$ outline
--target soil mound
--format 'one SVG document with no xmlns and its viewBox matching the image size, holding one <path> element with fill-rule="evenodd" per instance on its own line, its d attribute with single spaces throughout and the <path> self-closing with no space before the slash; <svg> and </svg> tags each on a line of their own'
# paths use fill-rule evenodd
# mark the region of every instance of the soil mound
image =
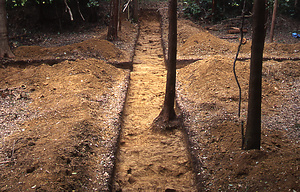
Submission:
<svg viewBox="0 0 300 192">
<path fill-rule="evenodd" d="M 201 31 L 198 33 L 194 34 L 187 38 L 183 44 L 179 47 L 178 51 L 180 56 L 185 57 L 197 55 L 197 56 L 206 57 L 211 55 L 222 54 L 231 54 L 234 52 L 234 48 L 236 48 L 231 44 L 224 40 L 222 40 L 211 34 L 207 31 Z"/>
<path fill-rule="evenodd" d="M 16 59 L 24 60 L 25 59 L 52 59 L 71 58 L 71 59 L 91 57 L 101 59 L 113 63 L 117 61 L 121 61 L 127 59 L 129 59 L 129 55 L 122 51 L 118 48 L 112 43 L 106 40 L 96 39 L 90 39 L 82 42 L 64 46 L 56 47 L 51 47 L 45 48 L 47 47 L 33 46 L 21 46 L 15 49 L 14 52 L 16 56 Z"/>
<path fill-rule="evenodd" d="M 1 191 L 25 191 L 29 189 L 47 191 L 68 191 L 77 190 L 82 191 L 94 189 L 102 191 L 108 190 L 114 159 L 114 152 L 119 131 L 120 124 L 119 120 L 124 101 L 129 72 L 114 67 L 100 60 L 92 59 L 85 60 L 67 61 L 51 66 L 44 64 L 36 66 L 9 66 L 5 69 L 0 69 L 3 80 L 0 87 L 16 87 L 21 86 L 27 88 L 23 91 L 28 95 L 26 99 L 32 102 L 29 106 L 31 114 L 27 114 L 27 121 L 18 120 L 16 124 L 20 129 L 9 136 L 1 139 L 1 155 L 1 162 L 8 162 L 1 165 L 0 180 Z M 23 111 L 22 106 L 18 106 L 11 102 L 17 110 L 15 117 L 19 118 L 19 111 Z M 4 97 L 5 102 L 10 102 L 9 97 Z M 1 108 L 2 114 L 7 112 Z"/>
<path fill-rule="evenodd" d="M 292 58 L 299 57 L 300 53 L 300 42 L 298 43 L 292 44 L 288 44 L 270 43 L 265 45 L 264 54 L 273 57 L 290 57 Z"/>
<path fill-rule="evenodd" d="M 230 42 L 224 39 L 221 39 L 200 27 L 189 21 L 181 19 L 178 25 L 178 59 L 199 59 L 208 57 L 214 55 L 222 54 L 223 55 L 229 55 L 232 57 L 236 54 L 239 43 Z M 265 43 L 264 55 L 265 57 L 280 58 L 284 57 L 287 58 L 294 58 L 299 57 L 300 47 L 300 43 L 291 44 L 269 43 Z M 251 49 L 251 38 L 246 44 L 242 45 L 240 51 L 241 57 L 250 57 Z M 167 35 L 164 35 L 166 39 Z"/>
<path fill-rule="evenodd" d="M 193 102 L 204 103 L 208 102 L 213 103 L 218 103 L 218 105 L 233 104 L 235 105 L 235 101 L 238 101 L 238 97 L 239 99 L 237 84 L 233 72 L 233 59 L 227 56 L 215 55 L 191 64 L 184 68 L 178 70 L 178 81 L 183 82 L 180 89 L 185 90 L 181 93 L 184 95 L 188 95 L 187 98 L 192 98 Z M 237 62 L 236 69 L 237 74 L 242 90 L 242 100 L 247 101 L 248 94 L 249 68 L 250 61 Z M 263 97 L 268 96 L 268 98 L 272 97 L 272 93 L 275 97 L 278 93 L 274 85 L 268 82 L 264 81 L 263 84 L 264 89 L 263 93 Z M 272 104 L 269 102 L 268 106 Z"/>
<path fill-rule="evenodd" d="M 249 61 L 237 62 L 236 70 L 242 89 L 242 96 L 241 119 L 237 118 L 238 104 L 238 89 L 232 72 L 233 58 L 217 55 L 196 62 L 178 70 L 177 94 L 179 106 L 185 115 L 185 123 L 191 144 L 192 155 L 197 163 L 196 168 L 198 175 L 198 183 L 203 182 L 204 191 L 278 191 L 299 190 L 298 182 L 299 174 L 297 170 L 299 163 L 299 121 L 295 114 L 299 114 L 299 72 L 299 61 L 289 61 L 277 62 L 272 60 L 264 62 L 263 75 L 262 124 L 262 146 L 260 151 L 241 151 L 241 120 L 246 122 L 249 69 Z"/>
</svg>

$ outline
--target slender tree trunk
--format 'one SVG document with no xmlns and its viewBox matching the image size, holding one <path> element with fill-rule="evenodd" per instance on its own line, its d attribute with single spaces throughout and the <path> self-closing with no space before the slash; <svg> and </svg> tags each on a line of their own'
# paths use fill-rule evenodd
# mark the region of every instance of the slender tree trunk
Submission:
<svg viewBox="0 0 300 192">
<path fill-rule="evenodd" d="M 7 16 L 5 4 L 5 0 L 0 0 L 0 58 L 7 57 L 11 58 L 15 56 L 14 55 L 11 50 L 9 46 L 8 40 L 7 27 Z"/>
<path fill-rule="evenodd" d="M 260 149 L 261 135 L 261 104 L 262 82 L 262 64 L 263 54 L 265 35 L 265 11 L 266 6 L 264 0 L 255 0 L 254 3 L 253 26 L 253 32 L 251 52 L 250 72 L 249 89 L 248 114 L 247 120 L 247 124 L 245 138 L 245 149 Z"/>
<path fill-rule="evenodd" d="M 276 15 L 278 4 L 278 0 L 274 0 L 274 5 L 272 19 L 271 27 L 270 32 L 270 40 L 271 44 L 273 42 L 274 32 L 275 25 Z"/>
<path fill-rule="evenodd" d="M 118 22 L 119 3 L 119 0 L 111 0 L 111 8 L 110 13 L 111 11 L 110 18 L 110 23 L 108 29 L 107 39 L 110 41 L 118 40 L 117 39 Z"/>
<path fill-rule="evenodd" d="M 122 18 L 123 15 L 122 10 L 122 6 L 121 1 L 119 1 L 119 5 L 118 20 L 118 30 L 121 31 L 122 26 L 122 22 L 123 16 Z"/>
<path fill-rule="evenodd" d="M 176 69 L 177 37 L 177 0 L 169 0 L 169 34 L 168 51 L 167 72 L 167 78 L 166 89 L 164 105 L 163 112 L 163 119 L 166 123 L 167 122 L 176 118 L 176 116 L 174 108 L 175 92 L 176 74 Z"/>
<path fill-rule="evenodd" d="M 216 12 L 216 1 L 218 0 L 212 0 L 212 15 L 215 16 Z"/>
</svg>

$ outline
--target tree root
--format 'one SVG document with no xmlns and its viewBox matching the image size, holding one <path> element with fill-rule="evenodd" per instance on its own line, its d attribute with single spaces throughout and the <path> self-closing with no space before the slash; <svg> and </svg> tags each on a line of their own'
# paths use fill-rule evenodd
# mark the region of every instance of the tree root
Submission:
<svg viewBox="0 0 300 192">
<path fill-rule="evenodd" d="M 154 132 L 158 132 L 162 133 L 174 130 L 174 129 L 178 129 L 182 128 L 182 117 L 180 116 L 175 116 L 177 117 L 173 119 L 168 121 L 164 120 L 162 113 L 161 113 L 153 120 L 153 124 L 152 122 L 150 129 L 154 131 Z"/>
</svg>

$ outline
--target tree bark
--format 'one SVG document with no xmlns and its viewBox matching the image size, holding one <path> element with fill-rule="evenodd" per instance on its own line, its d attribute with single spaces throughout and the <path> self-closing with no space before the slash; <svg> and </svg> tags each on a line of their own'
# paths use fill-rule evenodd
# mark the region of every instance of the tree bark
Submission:
<svg viewBox="0 0 300 192">
<path fill-rule="evenodd" d="M 7 57 L 11 58 L 15 56 L 14 55 L 11 50 L 9 46 L 8 40 L 7 27 L 7 15 L 5 5 L 5 0 L 0 0 L 0 58 Z"/>
<path fill-rule="evenodd" d="M 118 40 L 117 39 L 118 22 L 119 3 L 119 0 L 111 0 L 110 17 L 110 23 L 108 29 L 107 39 L 110 41 Z"/>
<path fill-rule="evenodd" d="M 176 74 L 176 67 L 177 45 L 177 0 L 170 0 L 169 3 L 169 35 L 168 50 L 167 71 L 167 78 L 166 89 L 164 105 L 163 113 L 163 117 L 164 121 L 168 122 L 171 120 L 176 118 L 176 116 L 174 108 L 175 92 Z"/>
<path fill-rule="evenodd" d="M 273 42 L 274 32 L 275 25 L 276 15 L 278 4 L 278 0 L 274 0 L 274 5 L 272 19 L 271 27 L 270 32 L 270 40 L 271 44 Z"/>
<path fill-rule="evenodd" d="M 253 26 L 253 32 L 251 52 L 250 71 L 249 88 L 249 92 L 248 111 L 246 131 L 245 138 L 245 149 L 260 149 L 261 135 L 261 104 L 262 82 L 262 66 L 263 54 L 265 35 L 265 11 L 266 6 L 264 0 L 255 0 L 254 3 Z"/>
<path fill-rule="evenodd" d="M 134 22 L 137 22 L 138 20 L 138 11 L 139 9 L 138 4 L 138 0 L 133 0 L 133 18 Z"/>
<path fill-rule="evenodd" d="M 154 131 L 161 131 L 173 129 L 180 126 L 180 122 L 177 118 L 174 107 L 175 97 L 176 70 L 177 40 L 177 0 L 169 0 L 169 37 L 168 48 L 167 71 L 167 75 L 166 90 L 163 108 L 158 117 L 156 117 L 151 126 Z"/>
</svg>

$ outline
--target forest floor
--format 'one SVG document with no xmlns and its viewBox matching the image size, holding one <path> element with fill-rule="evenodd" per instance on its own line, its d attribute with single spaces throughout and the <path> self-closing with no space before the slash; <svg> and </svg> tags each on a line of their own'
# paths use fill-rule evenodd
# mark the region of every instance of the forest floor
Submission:
<svg viewBox="0 0 300 192">
<path fill-rule="evenodd" d="M 147 23 L 147 27 L 141 23 L 140 37 L 138 31 L 138 25 L 125 21 L 119 34 L 119 41 L 112 43 L 105 40 L 105 31 L 97 28 L 77 34 L 38 34 L 13 40 L 15 60 L 1 60 L 0 103 L 0 191 L 107 191 L 111 189 L 118 191 L 134 191 L 138 190 L 165 191 L 300 191 L 299 182 L 300 152 L 299 148 L 300 124 L 299 91 L 300 84 L 299 39 L 294 39 L 290 36 L 274 35 L 281 41 L 265 45 L 263 77 L 262 126 L 262 150 L 241 151 L 241 139 L 240 122 L 246 120 L 251 37 L 242 48 L 240 57 L 244 59 L 237 62 L 237 72 L 242 88 L 242 99 L 241 118 L 237 118 L 238 102 L 238 90 L 232 72 L 232 67 L 238 43 L 218 38 L 226 35 L 226 23 L 220 26 L 225 30 L 208 31 L 188 20 L 178 19 L 178 56 L 177 103 L 183 117 L 184 127 L 164 135 L 150 132 L 149 128 L 153 120 L 161 110 L 164 93 L 165 70 L 163 66 L 164 53 L 160 45 L 161 38 L 158 31 L 162 30 L 162 47 L 167 48 L 167 23 L 165 17 L 166 9 L 159 8 L 162 18 L 162 28 L 158 28 L 159 22 L 155 20 L 157 12 L 145 14 L 141 21 Z M 120 69 L 133 62 L 132 71 Z M 286 27 L 279 34 L 290 33 L 293 29 Z"/>
</svg>

